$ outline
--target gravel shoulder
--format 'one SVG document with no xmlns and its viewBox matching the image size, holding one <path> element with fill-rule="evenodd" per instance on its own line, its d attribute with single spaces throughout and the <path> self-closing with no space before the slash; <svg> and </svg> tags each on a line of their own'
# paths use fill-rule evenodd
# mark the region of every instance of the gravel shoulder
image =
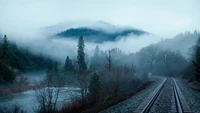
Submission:
<svg viewBox="0 0 200 113">
<path fill-rule="evenodd" d="M 99 113 L 129 113 L 129 112 L 131 113 L 146 99 L 151 92 L 155 90 L 158 85 L 161 84 L 161 83 L 164 79 L 164 77 L 161 77 L 154 76 L 150 77 L 150 81 L 151 80 L 155 81 L 152 85 L 145 89 L 137 93 L 130 98 L 117 104 L 102 111 Z"/>
<path fill-rule="evenodd" d="M 183 94 L 183 95 L 185 98 L 187 102 L 190 107 L 191 110 L 195 113 L 200 113 L 200 92 L 197 92 L 199 91 L 192 89 L 189 85 L 188 87 L 187 83 L 180 80 L 176 79 L 178 85 Z"/>
</svg>

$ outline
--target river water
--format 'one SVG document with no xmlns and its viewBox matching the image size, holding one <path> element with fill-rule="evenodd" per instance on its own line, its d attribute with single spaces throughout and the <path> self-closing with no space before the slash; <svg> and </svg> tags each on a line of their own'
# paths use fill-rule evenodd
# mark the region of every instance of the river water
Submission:
<svg viewBox="0 0 200 113">
<path fill-rule="evenodd" d="M 34 113 L 34 108 L 35 110 L 38 106 L 39 105 L 37 101 L 36 100 L 36 95 L 37 95 L 39 91 L 42 91 L 48 88 L 44 88 L 42 89 L 37 90 L 33 90 L 25 91 L 20 93 L 8 95 L 9 96 L 0 97 L 0 106 L 3 106 L 10 107 L 14 104 L 15 104 L 19 105 L 22 109 L 29 113 Z M 60 87 L 62 88 L 50 87 L 55 91 L 60 90 L 57 107 L 59 108 L 61 107 L 63 103 L 68 103 L 72 101 L 73 99 L 81 97 L 80 96 L 80 89 L 75 87 Z M 41 72 L 37 77 L 36 75 L 34 80 L 34 76 L 31 76 L 32 79 L 31 84 L 37 83 L 45 76 Z"/>
</svg>

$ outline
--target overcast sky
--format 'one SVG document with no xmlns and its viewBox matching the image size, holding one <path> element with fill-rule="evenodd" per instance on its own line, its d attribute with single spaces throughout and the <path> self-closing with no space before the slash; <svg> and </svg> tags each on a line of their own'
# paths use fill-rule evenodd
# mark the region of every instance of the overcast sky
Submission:
<svg viewBox="0 0 200 113">
<path fill-rule="evenodd" d="M 196 29 L 200 30 L 200 0 L 0 0 L 0 31 L 3 32 L 23 33 L 25 31 L 29 31 L 32 29 L 53 25 L 61 22 L 65 22 L 73 20 L 80 21 L 78 20 L 97 21 L 102 20 L 115 25 L 120 25 L 131 26 L 137 28 L 142 29 L 160 36 L 169 37 L 183 31 L 192 31 Z"/>
</svg>

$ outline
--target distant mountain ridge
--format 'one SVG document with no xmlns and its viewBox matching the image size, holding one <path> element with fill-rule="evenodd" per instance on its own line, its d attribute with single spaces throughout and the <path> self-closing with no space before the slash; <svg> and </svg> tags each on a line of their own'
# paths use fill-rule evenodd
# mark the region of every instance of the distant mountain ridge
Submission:
<svg viewBox="0 0 200 113">
<path fill-rule="evenodd" d="M 58 38 L 75 39 L 75 40 L 79 38 L 81 36 L 83 36 L 85 40 L 91 42 L 95 42 L 100 43 L 108 41 L 114 41 L 120 39 L 120 37 L 125 37 L 130 35 L 139 36 L 145 34 L 149 34 L 148 32 L 138 29 L 126 26 L 113 25 L 109 23 L 102 21 L 67 21 L 69 22 L 64 22 L 51 26 L 45 27 L 43 30 L 44 34 L 51 37 L 52 38 Z"/>
<path fill-rule="evenodd" d="M 85 40 L 89 41 L 96 42 L 100 43 L 106 41 L 113 41 L 118 40 L 116 39 L 123 36 L 127 36 L 131 34 L 132 35 L 139 36 L 145 34 L 149 34 L 146 32 L 141 30 L 133 29 L 127 29 L 116 32 L 110 33 L 106 32 L 102 30 L 98 30 L 84 27 L 79 27 L 81 28 L 71 28 L 64 31 L 56 34 L 56 36 L 64 38 L 68 38 L 77 39 L 81 36 L 83 36 Z"/>
</svg>

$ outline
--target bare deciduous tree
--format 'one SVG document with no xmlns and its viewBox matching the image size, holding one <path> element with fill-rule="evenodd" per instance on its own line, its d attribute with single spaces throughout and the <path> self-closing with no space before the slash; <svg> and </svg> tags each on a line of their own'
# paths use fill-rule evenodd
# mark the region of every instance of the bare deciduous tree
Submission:
<svg viewBox="0 0 200 113">
<path fill-rule="evenodd" d="M 142 64 L 143 64 L 146 69 L 147 66 L 147 69 L 150 73 L 152 71 L 154 62 L 156 59 L 156 57 L 158 53 L 158 46 L 156 45 L 150 45 L 150 46 L 146 48 L 141 50 L 140 56 L 140 60 Z"/>
<path fill-rule="evenodd" d="M 39 104 L 38 109 L 36 109 L 37 112 L 42 113 L 55 113 L 57 110 L 57 106 L 58 98 L 60 94 L 61 90 L 60 85 L 58 81 L 57 82 L 56 84 L 53 84 L 53 78 L 52 76 L 47 79 L 46 80 L 45 88 L 39 89 L 35 91 L 36 97 L 36 102 L 40 103 Z M 59 80 L 58 78 L 57 80 Z"/>
</svg>

